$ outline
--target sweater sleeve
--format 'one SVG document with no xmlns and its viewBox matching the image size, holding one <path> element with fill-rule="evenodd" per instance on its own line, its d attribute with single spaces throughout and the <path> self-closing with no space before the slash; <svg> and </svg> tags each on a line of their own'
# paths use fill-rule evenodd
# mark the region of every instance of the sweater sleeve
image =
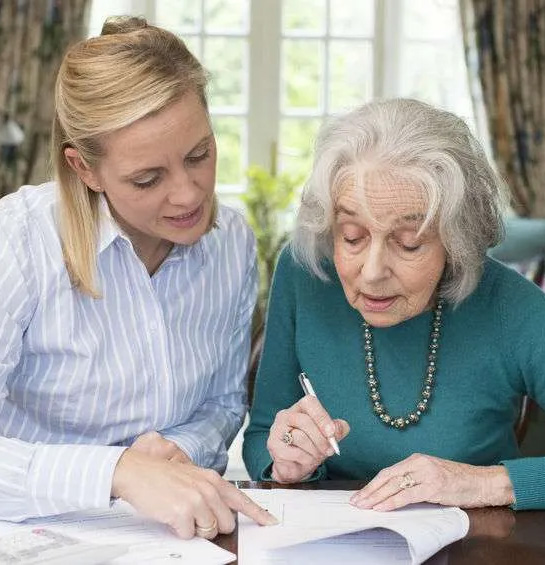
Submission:
<svg viewBox="0 0 545 565">
<path fill-rule="evenodd" d="M 537 287 L 513 273 L 507 292 L 501 292 L 502 321 L 501 326 L 503 330 L 504 350 L 509 357 L 514 377 L 520 384 L 516 387 L 533 399 L 543 408 L 545 403 L 545 294 Z M 518 459 L 504 460 L 500 462 L 507 470 L 514 489 L 515 502 L 511 507 L 516 510 L 545 509 L 545 457 L 523 457 Z"/>
<path fill-rule="evenodd" d="M 252 480 L 270 480 L 270 467 L 272 460 L 266 446 L 270 428 L 278 411 L 289 408 L 303 396 L 297 377 L 301 369 L 296 354 L 296 307 L 297 283 L 295 274 L 296 266 L 289 249 L 285 248 L 280 255 L 275 272 L 271 289 L 263 350 L 257 375 L 253 402 L 250 414 L 250 423 L 245 433 L 243 449 L 243 458 Z"/>
</svg>

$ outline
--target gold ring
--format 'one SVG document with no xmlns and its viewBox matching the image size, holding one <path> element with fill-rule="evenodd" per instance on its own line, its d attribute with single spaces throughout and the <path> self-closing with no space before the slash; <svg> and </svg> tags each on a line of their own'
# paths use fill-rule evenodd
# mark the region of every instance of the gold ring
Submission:
<svg viewBox="0 0 545 565">
<path fill-rule="evenodd" d="M 284 432 L 282 436 L 282 440 L 285 444 L 289 446 L 293 445 L 293 443 L 294 439 L 292 434 L 291 431 L 287 430 L 289 431 Z"/>
<path fill-rule="evenodd" d="M 214 519 L 211 525 L 207 527 L 202 527 L 198 525 L 196 525 L 195 530 L 197 534 L 197 535 L 204 534 L 208 534 L 213 531 L 217 530 L 217 521 L 218 520 Z"/>
<path fill-rule="evenodd" d="M 410 472 L 407 472 L 403 474 L 402 479 L 399 485 L 399 488 L 404 490 L 410 488 L 414 487 L 417 483 Z"/>
</svg>

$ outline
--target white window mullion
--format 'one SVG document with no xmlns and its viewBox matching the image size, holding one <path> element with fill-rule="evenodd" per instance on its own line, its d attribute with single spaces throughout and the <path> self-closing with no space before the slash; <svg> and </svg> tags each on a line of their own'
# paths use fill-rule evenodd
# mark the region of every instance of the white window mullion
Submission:
<svg viewBox="0 0 545 565">
<path fill-rule="evenodd" d="M 323 46 L 323 79 L 322 83 L 323 95 L 322 108 L 323 116 L 328 115 L 330 108 L 330 98 L 329 94 L 330 90 L 329 88 L 330 80 L 330 47 L 331 49 L 330 37 L 331 33 L 330 16 L 331 11 L 330 0 L 326 0 L 325 29 L 325 38 Z"/>
<path fill-rule="evenodd" d="M 400 67 L 403 27 L 403 0 L 377 0 L 375 4 L 375 12 L 376 16 L 375 23 L 374 64 L 374 98 L 389 98 L 399 96 L 400 86 Z"/>
<path fill-rule="evenodd" d="M 205 35 L 206 17 L 206 13 L 205 0 L 201 0 L 200 7 L 200 20 L 201 24 L 199 36 L 200 55 L 202 59 L 204 57 L 205 49 Z"/>
<path fill-rule="evenodd" d="M 269 170 L 275 165 L 276 158 L 275 151 L 278 138 L 280 98 L 280 49 L 281 27 L 281 2 L 277 0 L 252 0 L 250 10 L 250 55 L 248 145 L 248 156 L 249 164 L 258 164 Z"/>
</svg>

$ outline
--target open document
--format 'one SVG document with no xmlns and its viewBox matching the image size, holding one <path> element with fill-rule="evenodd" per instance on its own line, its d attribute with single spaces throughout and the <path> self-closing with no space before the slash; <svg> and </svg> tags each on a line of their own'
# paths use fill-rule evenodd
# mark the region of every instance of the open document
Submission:
<svg viewBox="0 0 545 565">
<path fill-rule="evenodd" d="M 469 519 L 466 513 L 458 508 L 424 504 L 415 505 L 392 512 L 379 512 L 355 508 L 348 503 L 353 491 L 304 490 L 274 489 L 270 490 L 246 489 L 245 493 L 280 519 L 280 525 L 264 528 L 259 527 L 239 513 L 238 553 L 240 565 L 293 565 L 307 562 L 316 565 L 335 563 L 351 564 L 421 563 L 449 544 L 465 536 L 469 528 Z"/>
<path fill-rule="evenodd" d="M 117 501 L 111 509 L 102 511 L 86 511 L 70 513 L 49 518 L 33 519 L 20 524 L 16 524 L 0 521 L 0 538 L 27 529 L 42 527 L 53 532 L 95 544 L 126 546 L 126 553 L 108 562 L 114 565 L 159 564 L 187 563 L 203 565 L 223 565 L 236 560 L 236 556 L 208 541 L 200 538 L 194 538 L 190 540 L 180 540 L 167 527 L 139 515 L 125 502 Z M 77 560 L 66 561 L 62 563 L 85 563 L 84 555 Z"/>
</svg>

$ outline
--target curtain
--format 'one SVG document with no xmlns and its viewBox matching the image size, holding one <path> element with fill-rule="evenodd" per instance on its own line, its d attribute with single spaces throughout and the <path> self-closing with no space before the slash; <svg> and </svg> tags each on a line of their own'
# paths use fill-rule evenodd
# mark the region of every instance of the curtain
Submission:
<svg viewBox="0 0 545 565">
<path fill-rule="evenodd" d="M 0 0 L 0 127 L 12 119 L 24 132 L 24 141 L 18 146 L 2 145 L 0 153 L 0 197 L 15 190 L 23 184 L 44 182 L 50 178 L 49 165 L 49 139 L 54 107 L 54 85 L 57 71 L 67 46 L 85 36 L 89 0 Z"/>
<path fill-rule="evenodd" d="M 545 218 L 545 0 L 460 0 L 466 57 L 471 81 L 476 77 L 481 88 L 493 153 L 499 171 L 508 183 L 511 191 L 513 208 L 520 216 Z"/>
</svg>

